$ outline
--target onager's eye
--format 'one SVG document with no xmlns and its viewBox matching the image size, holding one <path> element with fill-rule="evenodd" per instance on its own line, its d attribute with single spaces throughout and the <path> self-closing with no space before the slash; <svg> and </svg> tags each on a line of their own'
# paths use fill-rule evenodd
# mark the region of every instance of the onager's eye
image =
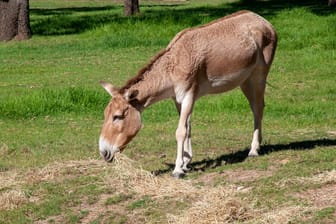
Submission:
<svg viewBox="0 0 336 224">
<path fill-rule="evenodd" d="M 112 122 L 117 122 L 123 119 L 124 119 L 124 115 L 120 115 L 116 114 L 118 115 L 114 115 L 112 119 L 114 121 Z"/>
</svg>

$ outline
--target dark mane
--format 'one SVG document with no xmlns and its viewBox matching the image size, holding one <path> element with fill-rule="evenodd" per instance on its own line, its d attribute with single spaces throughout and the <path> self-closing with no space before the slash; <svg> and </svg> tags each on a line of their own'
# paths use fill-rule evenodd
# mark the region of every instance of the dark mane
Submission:
<svg viewBox="0 0 336 224">
<path fill-rule="evenodd" d="M 154 63 L 162 56 L 167 52 L 167 49 L 163 49 L 156 55 L 143 67 L 139 70 L 136 76 L 128 80 L 126 83 L 119 91 L 122 95 L 125 91 L 126 90 L 130 88 L 130 87 L 143 80 L 144 76 L 144 73 L 149 70 L 150 70 Z"/>
</svg>

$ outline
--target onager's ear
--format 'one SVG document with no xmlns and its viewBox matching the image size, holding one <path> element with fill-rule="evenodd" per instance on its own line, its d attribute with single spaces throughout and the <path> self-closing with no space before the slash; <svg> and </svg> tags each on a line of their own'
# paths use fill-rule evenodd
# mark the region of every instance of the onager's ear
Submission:
<svg viewBox="0 0 336 224">
<path fill-rule="evenodd" d="M 118 88 L 115 87 L 111 84 L 104 81 L 100 81 L 100 83 L 105 90 L 113 97 L 115 97 L 118 93 Z"/>
<path fill-rule="evenodd" d="M 129 102 L 135 99 L 137 96 L 139 92 L 138 90 L 127 90 L 124 94 L 124 98 Z"/>
</svg>

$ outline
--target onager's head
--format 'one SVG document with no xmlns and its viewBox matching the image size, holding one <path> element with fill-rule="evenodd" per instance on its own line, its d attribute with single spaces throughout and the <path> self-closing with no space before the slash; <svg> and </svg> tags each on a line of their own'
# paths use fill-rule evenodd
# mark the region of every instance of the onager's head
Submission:
<svg viewBox="0 0 336 224">
<path fill-rule="evenodd" d="M 109 94 L 113 97 L 106 108 L 104 114 L 104 123 L 101 132 L 99 142 L 99 150 L 102 157 L 108 162 L 112 162 L 116 152 L 122 152 L 126 146 L 140 130 L 142 125 L 141 120 L 141 115 L 139 110 L 138 110 L 130 104 L 131 99 L 129 93 L 120 94 L 117 89 L 110 84 L 103 82 L 101 82 L 102 85 Z M 134 97 L 136 94 L 130 94 Z"/>
</svg>

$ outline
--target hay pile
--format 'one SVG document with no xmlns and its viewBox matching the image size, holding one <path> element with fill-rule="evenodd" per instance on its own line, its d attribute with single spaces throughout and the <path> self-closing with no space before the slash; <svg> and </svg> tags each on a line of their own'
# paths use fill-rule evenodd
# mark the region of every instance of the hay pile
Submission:
<svg viewBox="0 0 336 224">
<path fill-rule="evenodd" d="M 23 173 L 17 173 L 13 171 L 0 173 L 0 181 L 6 189 L 0 192 L 0 210 L 7 209 L 13 209 L 32 201 L 36 202 L 43 198 L 43 195 L 39 195 L 39 198 L 31 198 L 25 194 L 21 189 L 24 185 L 36 184 L 42 182 L 60 182 L 83 175 L 91 175 L 101 177 L 101 181 L 97 184 L 104 188 L 113 188 L 118 191 L 115 193 L 133 192 L 140 197 L 149 196 L 154 200 L 164 203 L 166 199 L 178 201 L 191 201 L 193 202 L 188 209 L 178 214 L 166 214 L 170 223 L 217 223 L 243 221 L 251 218 L 251 212 L 244 203 L 235 196 L 238 191 L 236 186 L 226 186 L 214 187 L 196 186 L 192 180 L 181 180 L 173 178 L 169 175 L 155 176 L 149 172 L 142 169 L 140 165 L 123 154 L 118 154 L 114 163 L 108 164 L 101 160 L 87 160 L 77 161 L 55 162 L 44 167 L 31 169 Z"/>
<path fill-rule="evenodd" d="M 33 196 L 29 194 L 25 193 L 24 189 L 26 185 L 30 185 L 42 182 L 60 182 L 65 179 L 73 177 L 81 173 L 85 175 L 90 174 L 98 173 L 102 166 L 100 162 L 96 160 L 87 160 L 85 161 L 69 161 L 66 163 L 61 163 L 57 162 L 46 166 L 42 168 L 38 168 L 30 169 L 24 172 L 20 172 L 16 170 L 12 170 L 3 172 L 0 172 L 0 210 L 9 210 L 17 208 L 27 203 L 32 202 L 36 202 L 40 200 L 41 195 L 37 196 Z"/>
<path fill-rule="evenodd" d="M 253 217 L 251 211 L 238 199 L 232 196 L 236 193 L 231 189 L 227 189 L 220 187 L 221 188 L 212 189 L 206 192 L 203 189 L 201 193 L 203 195 L 193 203 L 190 208 L 185 211 L 179 215 L 168 215 L 170 223 L 180 223 L 184 224 L 195 223 L 201 224 L 216 223 L 234 223 L 246 221 Z"/>
<path fill-rule="evenodd" d="M 150 196 L 154 199 L 174 198 L 177 200 L 182 200 L 187 199 L 193 201 L 189 209 L 179 214 L 166 214 L 170 224 L 171 223 L 177 223 L 181 224 L 186 223 L 224 223 L 241 222 L 252 218 L 252 214 L 249 208 L 240 200 L 235 196 L 238 191 L 236 186 L 223 186 L 215 187 L 195 186 L 194 182 L 190 180 L 182 180 L 173 178 L 169 175 L 159 176 L 155 176 L 141 168 L 141 166 L 132 160 L 121 154 L 120 154 L 117 159 L 115 164 L 110 171 L 114 171 L 106 178 L 107 184 L 113 184 L 120 183 L 130 188 L 138 194 Z"/>
<path fill-rule="evenodd" d="M 166 202 L 166 200 L 180 202 L 191 202 L 185 209 L 180 212 L 172 210 L 175 214 L 169 214 L 167 211 L 166 217 L 169 223 L 197 223 L 201 224 L 206 223 L 287 223 L 293 220 L 293 214 L 297 217 L 311 211 L 316 210 L 314 204 L 308 207 L 296 206 L 291 205 L 270 211 L 269 209 L 254 209 L 250 202 L 244 201 L 242 193 L 245 194 L 250 192 L 249 188 L 245 189 L 234 184 L 225 184 L 215 187 L 210 185 L 202 186 L 198 185 L 196 180 L 177 179 L 173 178 L 168 174 L 160 176 L 155 176 L 149 172 L 142 169 L 140 164 L 130 159 L 123 154 L 118 154 L 114 163 L 108 164 L 101 160 L 92 159 L 88 160 L 59 162 L 52 163 L 42 168 L 36 168 L 20 172 L 15 170 L 0 172 L 0 210 L 14 209 L 19 207 L 28 202 L 37 202 L 44 199 L 44 195 L 26 195 L 23 189 L 28 185 L 37 184 L 43 182 L 54 182 L 61 183 L 68 179 L 76 178 L 81 175 L 99 177 L 99 179 L 95 184 L 99 186 L 103 189 L 113 189 L 112 193 L 105 194 L 99 203 L 94 206 L 87 206 L 88 213 L 90 213 L 86 219 L 89 222 L 95 219 L 99 212 L 95 211 L 105 211 L 106 207 L 103 200 L 116 194 L 127 193 L 134 193 L 138 199 L 147 196 L 161 204 Z M 279 181 L 277 184 L 280 188 L 290 182 L 322 184 L 328 184 L 325 186 L 335 186 L 336 180 L 336 169 L 307 178 L 296 178 Z M 132 214 L 136 216 L 140 214 Z"/>
<path fill-rule="evenodd" d="M 187 193 L 187 192 L 192 191 L 190 181 L 182 181 L 171 177 L 166 175 L 161 177 L 155 176 L 149 172 L 142 169 L 140 165 L 123 154 L 119 154 L 114 165 L 105 171 L 110 172 L 106 176 L 107 184 L 112 186 L 117 183 L 130 188 L 137 193 L 143 195 L 147 195 L 156 198 L 172 197 Z"/>
<path fill-rule="evenodd" d="M 246 201 L 242 200 L 240 192 L 248 193 L 249 189 L 240 190 L 240 187 L 233 185 L 226 185 L 213 187 L 211 186 L 197 186 L 193 180 L 181 180 L 172 178 L 169 174 L 157 177 L 148 172 L 143 170 L 140 165 L 123 155 L 119 155 L 115 165 L 108 171 L 113 173 L 107 178 L 108 184 L 122 183 L 129 188 L 142 195 L 147 195 L 157 199 L 172 198 L 176 198 L 177 200 L 192 199 L 193 202 L 190 207 L 178 214 L 167 214 L 169 223 L 177 223 L 181 224 L 194 223 L 200 224 L 211 223 L 288 223 L 298 218 L 304 218 L 307 213 L 319 209 L 313 205 L 307 206 L 290 205 L 270 210 L 265 208 L 256 209 Z M 336 170 L 331 170 L 306 178 L 297 178 L 280 181 L 278 185 L 282 185 L 289 181 L 319 184 L 336 184 Z"/>
</svg>

